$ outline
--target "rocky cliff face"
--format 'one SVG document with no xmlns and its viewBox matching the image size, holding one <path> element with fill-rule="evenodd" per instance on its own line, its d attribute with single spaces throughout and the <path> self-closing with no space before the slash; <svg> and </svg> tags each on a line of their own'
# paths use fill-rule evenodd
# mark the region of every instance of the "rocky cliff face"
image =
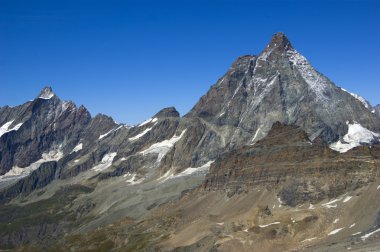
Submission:
<svg viewBox="0 0 380 252">
<path fill-rule="evenodd" d="M 380 121 L 356 98 L 336 86 L 328 79 L 314 69 L 304 56 L 295 50 L 284 34 L 279 33 L 274 35 L 270 42 L 259 56 L 246 56 L 238 58 L 228 71 L 200 100 L 187 116 L 197 116 L 217 125 L 234 125 L 237 129 L 235 135 L 230 144 L 242 142 L 247 143 L 254 143 L 265 136 L 275 121 L 300 126 L 312 140 L 319 136 L 328 143 L 336 140 L 347 132 L 346 120 L 356 121 L 372 130 L 379 131 Z M 244 135 L 240 131 L 249 133 Z"/>
<path fill-rule="evenodd" d="M 336 197 L 346 192 L 362 187 L 375 180 L 380 168 L 380 149 L 378 145 L 372 146 L 361 146 L 342 154 L 332 150 L 318 139 L 313 142 L 310 141 L 306 133 L 298 126 L 289 126 L 279 123 L 275 123 L 267 136 L 252 146 L 247 146 L 241 149 L 227 153 L 213 163 L 204 185 L 205 190 L 224 190 L 230 195 L 237 193 L 247 192 L 259 186 L 263 186 L 278 191 L 279 197 L 284 204 L 295 206 L 307 202 L 314 204 L 324 199 Z"/>
<path fill-rule="evenodd" d="M 374 113 L 378 115 L 380 118 L 380 104 L 379 104 L 374 107 L 373 108 Z"/>
</svg>

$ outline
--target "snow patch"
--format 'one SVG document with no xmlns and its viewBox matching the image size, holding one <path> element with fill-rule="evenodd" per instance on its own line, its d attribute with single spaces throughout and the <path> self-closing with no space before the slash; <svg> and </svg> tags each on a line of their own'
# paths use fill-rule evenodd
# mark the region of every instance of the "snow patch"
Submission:
<svg viewBox="0 0 380 252">
<path fill-rule="evenodd" d="M 257 137 L 259 132 L 260 132 L 262 125 L 258 127 L 251 141 L 253 142 L 256 138 Z"/>
<path fill-rule="evenodd" d="M 14 179 L 20 179 L 27 176 L 32 172 L 40 167 L 41 164 L 51 161 L 56 161 L 60 160 L 63 156 L 63 152 L 61 150 L 61 146 L 56 150 L 52 150 L 46 153 L 43 153 L 41 159 L 33 163 L 26 167 L 20 168 L 22 167 L 15 166 L 5 174 L 0 176 L 0 182 L 1 182 Z"/>
<path fill-rule="evenodd" d="M 186 169 L 180 173 L 176 175 L 175 176 L 175 177 L 179 177 L 186 176 L 196 173 L 208 171 L 208 170 L 210 166 L 213 162 L 214 161 L 210 161 L 200 167 L 192 168 L 191 167 Z"/>
<path fill-rule="evenodd" d="M 142 182 L 145 179 L 143 178 L 142 178 L 136 181 L 135 180 L 137 174 L 136 173 L 132 174 L 128 173 L 122 176 L 125 177 L 131 176 L 132 177 L 124 182 L 126 182 L 132 185 L 138 184 Z"/>
<path fill-rule="evenodd" d="M 345 228 L 343 227 L 344 228 L 339 228 L 332 231 L 328 234 L 328 236 L 333 235 L 339 232 L 343 229 Z"/>
<path fill-rule="evenodd" d="M 38 98 L 43 99 L 51 99 L 55 94 L 50 90 L 52 89 L 46 88 L 42 91 L 42 92 Z"/>
<path fill-rule="evenodd" d="M 363 236 L 361 236 L 361 239 L 364 241 L 369 237 L 376 233 L 380 231 L 380 228 L 376 230 Z"/>
<path fill-rule="evenodd" d="M 138 139 L 142 137 L 143 136 L 153 128 L 148 128 L 144 130 L 144 131 L 137 135 L 128 139 L 131 141 L 133 141 Z"/>
<path fill-rule="evenodd" d="M 334 224 L 336 224 L 339 220 L 339 218 L 338 218 L 334 220 L 333 223 Z"/>
<path fill-rule="evenodd" d="M 99 140 L 118 130 L 124 126 L 125 125 L 119 125 L 117 128 L 113 129 L 112 129 L 106 133 L 99 136 L 98 140 L 99 138 Z"/>
<path fill-rule="evenodd" d="M 341 200 L 342 199 L 335 199 L 331 201 L 326 203 L 322 204 L 323 207 L 330 208 L 336 208 L 337 206 L 337 204 L 332 204 L 335 203 Z"/>
<path fill-rule="evenodd" d="M 317 237 L 312 237 L 314 238 L 309 238 L 302 241 L 300 242 L 307 242 L 317 239 Z"/>
<path fill-rule="evenodd" d="M 199 167 L 193 168 L 191 167 L 186 169 L 180 173 L 176 174 L 175 176 L 173 173 L 172 175 L 170 170 L 166 172 L 163 176 L 158 179 L 162 183 L 168 180 L 186 176 L 194 175 L 195 174 L 204 173 L 208 172 L 210 165 L 215 161 L 210 161 Z"/>
<path fill-rule="evenodd" d="M 12 121 L 10 121 L 6 123 L 2 126 L 0 128 L 0 137 L 6 133 L 10 132 L 11 131 L 16 131 L 21 127 L 23 123 L 20 123 L 16 125 L 12 128 L 10 128 L 10 127 L 14 121 L 13 119 Z"/>
<path fill-rule="evenodd" d="M 315 209 L 314 205 L 312 204 L 311 203 L 308 209 Z"/>
<path fill-rule="evenodd" d="M 343 203 L 345 203 L 349 201 L 352 197 L 353 196 L 346 196 L 348 197 L 344 198 Z"/>
<path fill-rule="evenodd" d="M 367 101 L 362 97 L 354 93 L 352 93 L 348 91 L 343 88 L 340 89 L 348 93 L 352 96 L 359 101 L 368 109 L 371 107 Z M 374 113 L 373 111 L 372 113 Z"/>
<path fill-rule="evenodd" d="M 353 124 L 347 123 L 348 125 L 348 130 L 347 134 L 343 136 L 343 141 L 340 140 L 330 145 L 330 148 L 339 152 L 342 153 L 346 152 L 351 149 L 355 147 L 359 146 L 363 143 L 365 143 L 369 144 L 373 141 L 380 136 L 380 134 L 375 133 L 365 128 L 355 121 Z"/>
<path fill-rule="evenodd" d="M 357 233 L 353 233 L 352 236 L 353 236 L 363 233 L 361 232 L 355 232 Z"/>
<path fill-rule="evenodd" d="M 111 166 L 114 158 L 117 154 L 116 152 L 112 152 L 114 153 L 109 153 L 103 156 L 103 157 L 100 163 L 92 168 L 90 169 L 97 171 L 101 171 L 106 169 Z"/>
<path fill-rule="evenodd" d="M 157 121 L 159 119 L 155 118 L 150 118 L 148 119 L 139 125 L 137 126 L 139 127 L 143 126 L 149 123 L 153 123 Z"/>
<path fill-rule="evenodd" d="M 152 153 L 154 153 L 158 154 L 157 161 L 156 161 L 158 164 L 167 153 L 174 145 L 174 144 L 180 140 L 185 133 L 186 132 L 186 128 L 185 130 L 183 130 L 179 136 L 174 135 L 171 139 L 165 140 L 161 142 L 156 143 L 152 145 L 147 149 L 143 151 L 140 152 L 140 154 L 144 155 Z"/>
<path fill-rule="evenodd" d="M 259 225 L 260 228 L 268 227 L 268 226 L 280 224 L 280 222 L 272 222 L 274 223 L 270 223 L 265 225 Z"/>
<path fill-rule="evenodd" d="M 80 143 L 79 144 L 75 146 L 71 153 L 77 152 L 81 150 L 82 150 L 83 146 L 83 145 L 84 144 Z"/>
<path fill-rule="evenodd" d="M 349 228 L 353 228 L 356 224 L 357 223 L 353 223 L 353 224 L 349 226 Z"/>
</svg>

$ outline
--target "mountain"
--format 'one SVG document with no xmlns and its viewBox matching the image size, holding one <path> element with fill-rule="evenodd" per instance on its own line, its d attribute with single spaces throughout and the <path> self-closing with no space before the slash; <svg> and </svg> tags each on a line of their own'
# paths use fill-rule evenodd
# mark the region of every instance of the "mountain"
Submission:
<svg viewBox="0 0 380 252">
<path fill-rule="evenodd" d="M 379 116 L 380 118 L 380 104 L 377 105 L 373 107 L 373 112 Z"/>
<path fill-rule="evenodd" d="M 85 107 L 58 98 L 50 87 L 45 87 L 36 98 L 20 106 L 0 108 L 0 217 L 0 249 L 19 247 L 56 250 L 60 247 L 64 250 L 108 246 L 122 250 L 124 245 L 131 250 L 147 249 L 146 246 L 175 249 L 182 246 L 193 250 L 204 243 L 189 238 L 194 231 L 176 241 L 163 229 L 174 230 L 179 223 L 191 225 L 186 220 L 196 221 L 191 213 L 205 214 L 196 210 L 197 204 L 203 205 L 202 197 L 212 200 L 221 199 L 220 203 L 211 206 L 214 212 L 232 197 L 240 197 L 239 200 L 256 200 L 259 208 L 279 198 L 289 212 L 303 204 L 317 204 L 334 197 L 342 198 L 343 194 L 366 193 L 378 181 L 378 147 L 380 134 L 380 119 L 366 100 L 339 87 L 313 68 L 306 58 L 296 51 L 283 33 L 276 33 L 259 56 L 240 56 L 223 75 L 185 116 L 181 117 L 174 107 L 165 108 L 140 124 L 133 126 L 115 123 L 111 117 L 99 114 L 92 117 Z M 211 234 L 212 239 L 199 234 L 210 250 L 216 246 L 215 230 L 212 228 L 205 233 Z M 363 228 L 372 223 L 377 204 L 368 208 L 366 221 L 359 225 Z M 267 201 L 250 194 L 258 188 L 266 188 Z M 182 213 L 180 216 L 170 210 L 168 215 L 164 214 L 170 206 Z M 332 217 L 327 214 L 319 217 L 325 221 Z M 206 219 L 214 223 L 217 218 Z M 64 234 L 70 234 L 65 241 Z M 293 242 L 301 242 L 297 237 Z M 237 220 L 227 219 L 232 223 Z"/>
<path fill-rule="evenodd" d="M 287 38 L 283 33 L 277 33 L 272 38 L 270 42 L 259 56 L 244 56 L 237 59 L 228 71 L 200 100 L 187 116 L 197 116 L 217 125 L 232 125 L 238 129 L 231 144 L 242 140 L 246 143 L 254 143 L 265 136 L 275 121 L 279 121 L 283 123 L 297 125 L 306 131 L 310 138 L 322 137 L 326 142 L 331 143 L 347 132 L 346 121 L 355 121 L 374 131 L 379 131 L 379 120 L 373 116 L 363 103 L 348 93 L 337 87 L 327 78 L 315 70 L 305 58 L 295 50 Z"/>
</svg>

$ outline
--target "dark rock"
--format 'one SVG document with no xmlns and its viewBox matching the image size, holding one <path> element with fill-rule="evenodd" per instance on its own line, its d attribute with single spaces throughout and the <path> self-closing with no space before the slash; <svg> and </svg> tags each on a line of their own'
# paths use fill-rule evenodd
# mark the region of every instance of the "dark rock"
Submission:
<svg viewBox="0 0 380 252">
<path fill-rule="evenodd" d="M 175 117 L 179 117 L 180 116 L 179 112 L 174 108 L 176 107 L 167 107 L 169 108 L 165 108 L 161 110 L 156 114 L 152 117 L 155 118 L 155 117 L 158 118 Z"/>
<path fill-rule="evenodd" d="M 22 195 L 24 196 L 30 193 L 36 189 L 42 188 L 49 184 L 55 178 L 55 174 L 57 167 L 57 162 L 53 161 L 52 162 L 48 162 L 41 164 L 39 168 L 31 173 L 30 175 L 20 180 L 12 186 L 0 192 L 0 204 L 7 202 L 16 197 Z"/>
</svg>

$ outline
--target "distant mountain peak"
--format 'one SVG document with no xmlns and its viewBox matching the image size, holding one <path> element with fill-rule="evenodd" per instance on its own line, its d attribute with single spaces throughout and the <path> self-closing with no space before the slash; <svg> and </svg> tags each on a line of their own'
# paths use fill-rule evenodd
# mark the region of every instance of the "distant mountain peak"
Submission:
<svg viewBox="0 0 380 252">
<path fill-rule="evenodd" d="M 273 35 L 268 45 L 267 44 L 267 48 L 272 49 L 277 48 L 281 50 L 286 50 L 293 49 L 293 48 L 289 40 L 285 34 L 281 32 L 278 32 Z"/>
<path fill-rule="evenodd" d="M 55 96 L 54 92 L 53 92 L 51 87 L 49 86 L 45 86 L 47 87 L 44 87 L 38 96 L 38 98 L 43 99 L 50 99 L 54 96 Z"/>
</svg>

